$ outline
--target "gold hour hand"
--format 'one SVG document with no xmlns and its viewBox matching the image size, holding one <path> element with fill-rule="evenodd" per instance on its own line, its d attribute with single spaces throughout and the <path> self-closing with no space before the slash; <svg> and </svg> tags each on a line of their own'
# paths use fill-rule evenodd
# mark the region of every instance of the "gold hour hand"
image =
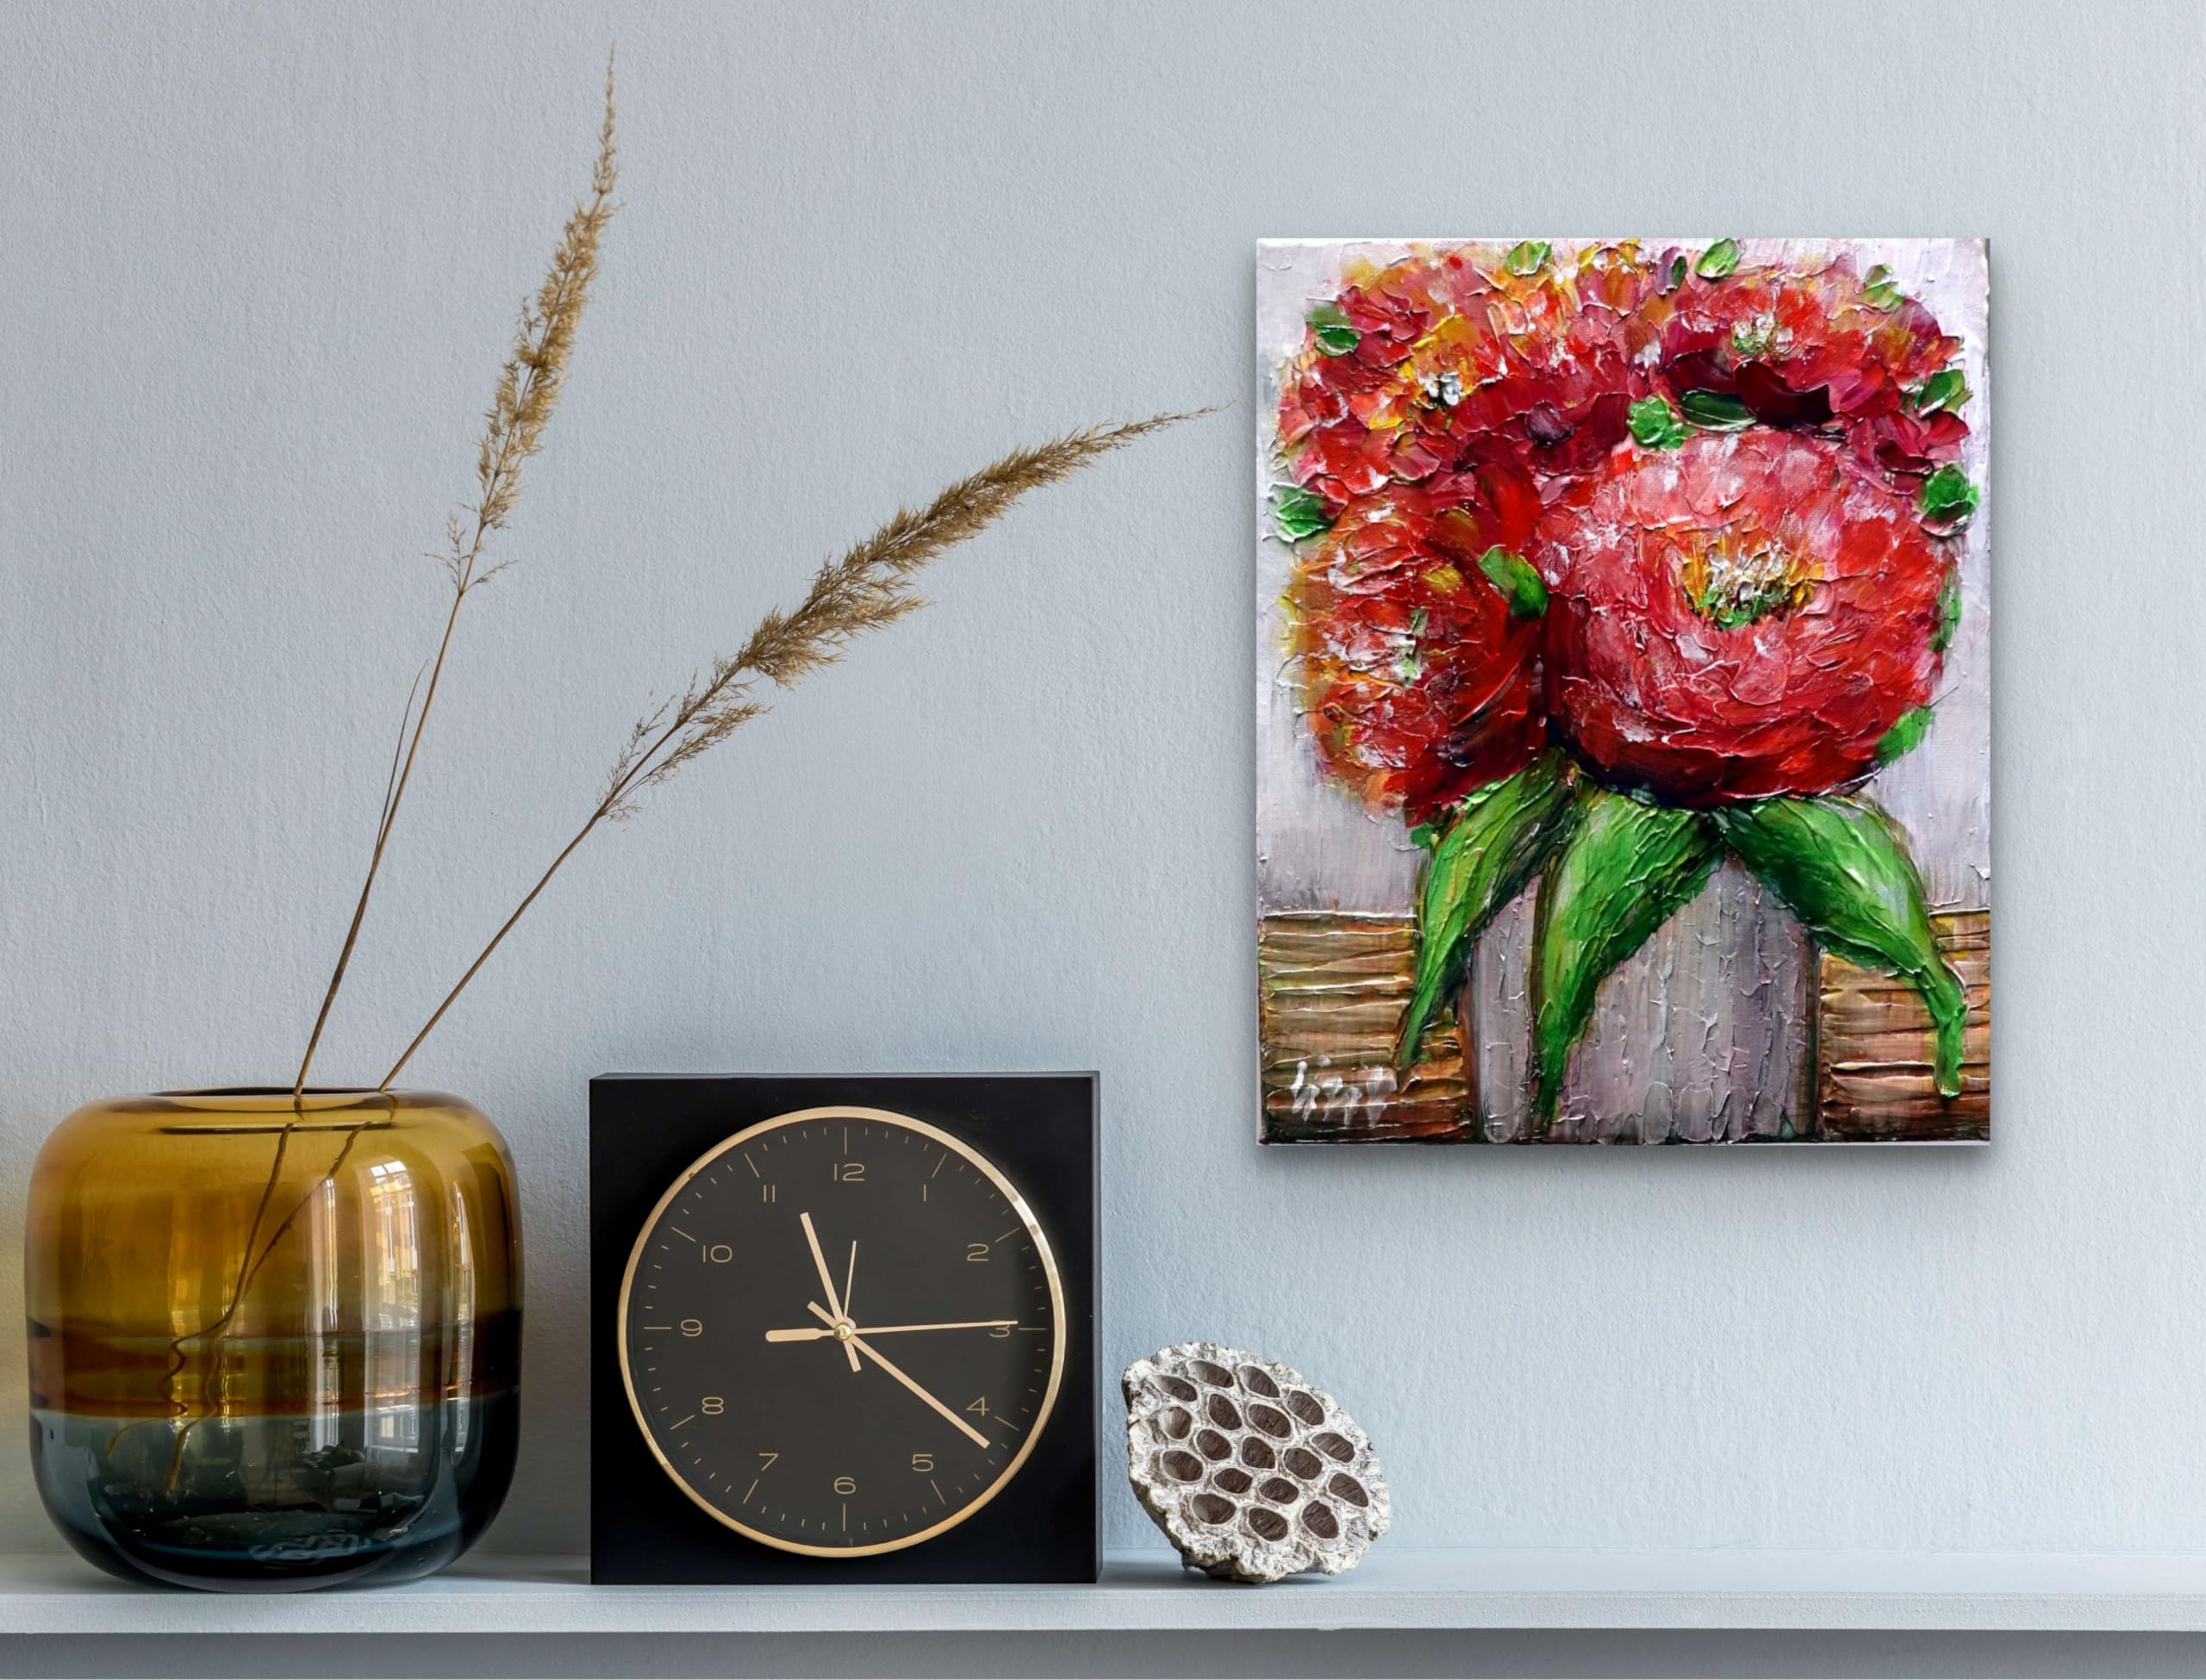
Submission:
<svg viewBox="0 0 2206 1680">
<path fill-rule="evenodd" d="M 972 1427 L 906 1372 L 869 1346 L 861 1335 L 852 1333 L 844 1341 L 845 1350 L 856 1350 L 906 1388 L 983 1449 L 991 1445 L 988 1438 Z M 836 1322 L 817 1303 L 807 1303 L 808 1310 L 832 1325 Z"/>
</svg>

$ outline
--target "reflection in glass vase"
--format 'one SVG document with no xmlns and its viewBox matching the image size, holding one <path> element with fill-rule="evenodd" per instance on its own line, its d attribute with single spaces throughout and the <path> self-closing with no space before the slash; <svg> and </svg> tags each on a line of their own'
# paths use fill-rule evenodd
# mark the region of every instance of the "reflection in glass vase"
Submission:
<svg viewBox="0 0 2206 1680">
<path fill-rule="evenodd" d="M 232 1091 L 112 1099 L 80 1109 L 47 1141 L 34 1174 L 27 1237 L 33 1447 L 38 1485 L 51 1515 L 79 1552 L 125 1578 L 234 1590 L 286 1590 L 343 1582 L 408 1579 L 441 1567 L 474 1542 L 495 1513 L 510 1482 L 517 1428 L 520 1248 L 512 1169 L 495 1129 L 469 1104 L 443 1094 Z"/>
</svg>

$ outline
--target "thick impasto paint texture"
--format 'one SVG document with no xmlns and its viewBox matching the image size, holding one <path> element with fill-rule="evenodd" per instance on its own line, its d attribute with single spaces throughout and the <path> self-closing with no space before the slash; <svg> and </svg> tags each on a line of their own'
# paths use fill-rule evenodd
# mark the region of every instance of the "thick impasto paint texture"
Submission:
<svg viewBox="0 0 2206 1680">
<path fill-rule="evenodd" d="M 1259 784 L 1262 1134 L 1268 1141 L 1711 1142 L 1984 1141 L 1989 1131 L 1989 731 L 1985 246 L 1966 240 L 1720 240 L 1266 242 L 1259 252 Z"/>
</svg>

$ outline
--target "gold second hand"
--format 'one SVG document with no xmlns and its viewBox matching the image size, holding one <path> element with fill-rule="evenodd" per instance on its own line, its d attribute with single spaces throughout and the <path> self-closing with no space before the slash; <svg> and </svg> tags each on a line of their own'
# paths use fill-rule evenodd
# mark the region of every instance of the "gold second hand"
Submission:
<svg viewBox="0 0 2206 1680">
<path fill-rule="evenodd" d="M 1017 1320 L 993 1320 L 877 1326 L 853 1327 L 853 1334 L 864 1335 L 970 1328 L 1017 1328 Z M 826 1339 L 835 1335 L 833 1329 L 806 1327 L 765 1331 L 765 1340 L 773 1342 L 795 1342 Z"/>
<path fill-rule="evenodd" d="M 985 1450 L 991 1445 L 988 1438 L 967 1424 L 949 1408 L 896 1366 L 873 1349 L 854 1333 L 843 1341 L 846 1351 L 854 1350 L 862 1353 Z M 807 1308 L 818 1316 L 832 1323 L 832 1316 L 816 1303 L 807 1302 Z"/>
</svg>

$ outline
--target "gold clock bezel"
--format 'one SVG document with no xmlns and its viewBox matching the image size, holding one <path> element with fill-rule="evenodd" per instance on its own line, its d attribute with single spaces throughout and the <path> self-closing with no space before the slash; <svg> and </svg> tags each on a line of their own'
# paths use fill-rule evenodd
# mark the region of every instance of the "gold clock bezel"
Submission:
<svg viewBox="0 0 2206 1680">
<path fill-rule="evenodd" d="M 783 1552 L 822 1558 L 860 1558 L 907 1549 L 954 1528 L 988 1505 L 1023 1467 L 1050 1420 L 1061 1385 L 1067 1346 L 1062 1283 L 1047 1235 L 1021 1192 L 987 1157 L 956 1136 L 930 1123 L 895 1111 L 857 1105 L 830 1104 L 788 1112 L 752 1124 L 726 1137 L 683 1169 L 654 1205 L 640 1229 L 623 1273 L 616 1322 L 617 1351 L 624 1388 L 633 1418 L 653 1458 L 682 1492 L 715 1521 L 751 1540 Z M 629 1347 L 628 1316 L 631 1291 L 648 1239 L 674 1200 L 693 1179 L 722 1155 L 764 1133 L 801 1123 L 829 1119 L 855 1119 L 893 1125 L 931 1138 L 969 1161 L 1000 1191 L 1032 1238 L 1049 1289 L 1052 1313 L 1050 1372 L 1036 1419 L 1003 1472 L 974 1499 L 936 1524 L 904 1538 L 864 1546 L 824 1546 L 801 1543 L 751 1528 L 717 1508 L 695 1489 L 664 1452 L 650 1426 L 637 1391 Z"/>
</svg>

